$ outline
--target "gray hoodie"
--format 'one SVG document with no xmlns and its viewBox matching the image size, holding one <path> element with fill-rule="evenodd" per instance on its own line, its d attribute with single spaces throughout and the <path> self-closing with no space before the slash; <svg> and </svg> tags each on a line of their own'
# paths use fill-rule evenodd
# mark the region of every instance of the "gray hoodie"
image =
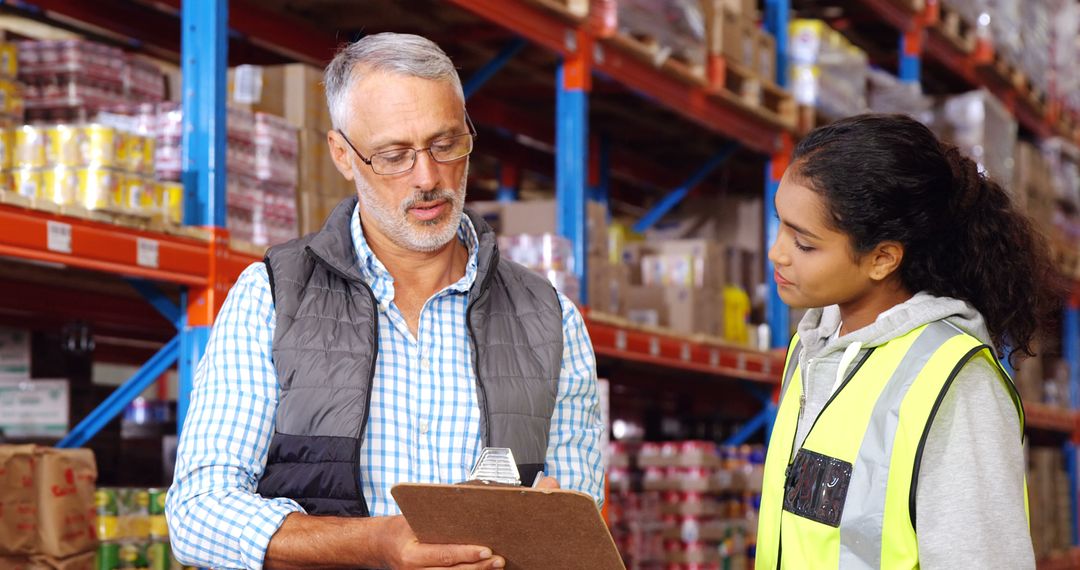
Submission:
<svg viewBox="0 0 1080 570">
<path fill-rule="evenodd" d="M 1023 492 L 1025 465 L 1019 421 L 1014 404 L 992 366 L 983 359 L 973 359 L 957 375 L 935 417 L 923 453 L 916 498 L 918 542 L 921 566 L 924 570 L 977 568 L 1011 570 L 1036 568 L 1025 509 Z M 836 306 L 809 310 L 797 328 L 803 345 L 800 360 L 806 404 L 798 425 L 796 440 L 800 445 L 833 392 L 842 362 L 847 369 L 856 353 L 885 343 L 925 324 L 944 319 L 987 344 L 991 342 L 982 316 L 967 302 L 921 293 L 879 316 L 873 324 L 834 339 L 841 320 Z M 847 351 L 854 342 L 862 344 Z"/>
</svg>

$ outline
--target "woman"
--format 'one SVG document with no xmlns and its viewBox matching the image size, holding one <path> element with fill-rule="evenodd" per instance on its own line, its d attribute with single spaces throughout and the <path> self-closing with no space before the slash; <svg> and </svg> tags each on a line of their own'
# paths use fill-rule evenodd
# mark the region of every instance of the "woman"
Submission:
<svg viewBox="0 0 1080 570">
<path fill-rule="evenodd" d="M 809 308 L 788 353 L 780 406 L 768 452 L 757 549 L 757 568 L 1035 568 L 1026 512 L 1023 410 L 1017 392 L 996 358 L 1008 345 L 1013 354 L 1032 354 L 1033 341 L 1043 320 L 1056 313 L 1064 296 L 1044 241 L 1012 206 L 1009 196 L 954 147 L 941 143 L 926 126 L 904 116 L 862 115 L 819 128 L 799 143 L 775 198 L 781 231 L 769 252 L 781 298 L 792 307 Z"/>
</svg>

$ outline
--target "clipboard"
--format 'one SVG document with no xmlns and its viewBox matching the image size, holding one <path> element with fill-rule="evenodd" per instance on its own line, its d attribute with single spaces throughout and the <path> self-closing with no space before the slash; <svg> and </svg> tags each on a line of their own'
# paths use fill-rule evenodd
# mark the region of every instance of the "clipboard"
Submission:
<svg viewBox="0 0 1080 570">
<path fill-rule="evenodd" d="M 403 483 L 395 485 L 391 492 L 407 521 L 421 542 L 432 544 L 469 544 L 487 546 L 507 561 L 506 570 L 547 570 L 556 569 L 625 570 L 620 554 L 592 497 L 576 491 L 525 488 L 510 486 L 465 484 L 455 485 Z"/>
</svg>

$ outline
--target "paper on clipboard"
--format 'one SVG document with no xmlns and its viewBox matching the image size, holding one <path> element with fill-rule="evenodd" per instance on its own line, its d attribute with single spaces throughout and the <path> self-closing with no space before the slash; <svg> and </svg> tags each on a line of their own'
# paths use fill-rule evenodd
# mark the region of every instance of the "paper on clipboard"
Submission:
<svg viewBox="0 0 1080 570">
<path fill-rule="evenodd" d="M 471 544 L 487 546 L 507 561 L 506 570 L 547 570 L 556 569 L 625 570 L 624 565 L 608 529 L 591 497 L 583 493 L 566 490 L 548 490 L 503 486 L 415 484 L 395 484 L 392 494 L 406 519 L 421 542 L 433 544 Z"/>
</svg>

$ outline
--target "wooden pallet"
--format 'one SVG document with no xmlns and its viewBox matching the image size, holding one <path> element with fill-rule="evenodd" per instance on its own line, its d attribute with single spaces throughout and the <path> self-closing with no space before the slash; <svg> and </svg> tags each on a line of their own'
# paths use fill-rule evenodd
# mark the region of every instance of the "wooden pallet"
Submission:
<svg viewBox="0 0 1080 570">
<path fill-rule="evenodd" d="M 536 5 L 564 18 L 572 22 L 579 22 L 587 18 L 589 14 L 590 0 L 525 0 L 531 4 Z"/>
<path fill-rule="evenodd" d="M 647 37 L 634 37 L 621 32 L 603 41 L 608 45 L 639 60 L 649 64 L 661 70 L 675 79 L 692 86 L 702 86 L 706 85 L 704 65 L 690 62 L 687 54 L 678 54 L 665 48 L 658 42 Z"/>
<path fill-rule="evenodd" d="M 246 241 L 235 239 L 229 239 L 229 246 L 231 250 L 247 254 L 253 257 L 259 258 L 260 260 L 266 255 L 267 246 L 262 246 Z"/>
<path fill-rule="evenodd" d="M 974 52 L 977 40 L 976 26 L 964 19 L 961 15 L 944 4 L 940 3 L 940 15 L 937 28 L 946 40 L 963 53 L 970 53 Z"/>
<path fill-rule="evenodd" d="M 50 201 L 34 198 L 28 198 L 12 192 L 0 191 L 0 204 L 6 204 L 28 209 L 46 212 L 57 215 L 127 228 L 171 235 L 204 241 L 209 241 L 210 233 L 202 228 L 187 226 L 180 226 L 164 221 L 160 217 L 150 216 L 126 210 L 107 211 L 99 210 L 91 210 L 79 205 L 59 205 Z"/>
<path fill-rule="evenodd" d="M 780 87 L 773 82 L 762 78 L 745 67 L 733 62 L 725 61 L 721 58 L 713 57 L 710 66 L 710 81 L 713 95 L 734 101 L 757 114 L 788 129 L 796 129 L 798 125 L 798 113 L 794 98 L 789 91 Z"/>
</svg>

